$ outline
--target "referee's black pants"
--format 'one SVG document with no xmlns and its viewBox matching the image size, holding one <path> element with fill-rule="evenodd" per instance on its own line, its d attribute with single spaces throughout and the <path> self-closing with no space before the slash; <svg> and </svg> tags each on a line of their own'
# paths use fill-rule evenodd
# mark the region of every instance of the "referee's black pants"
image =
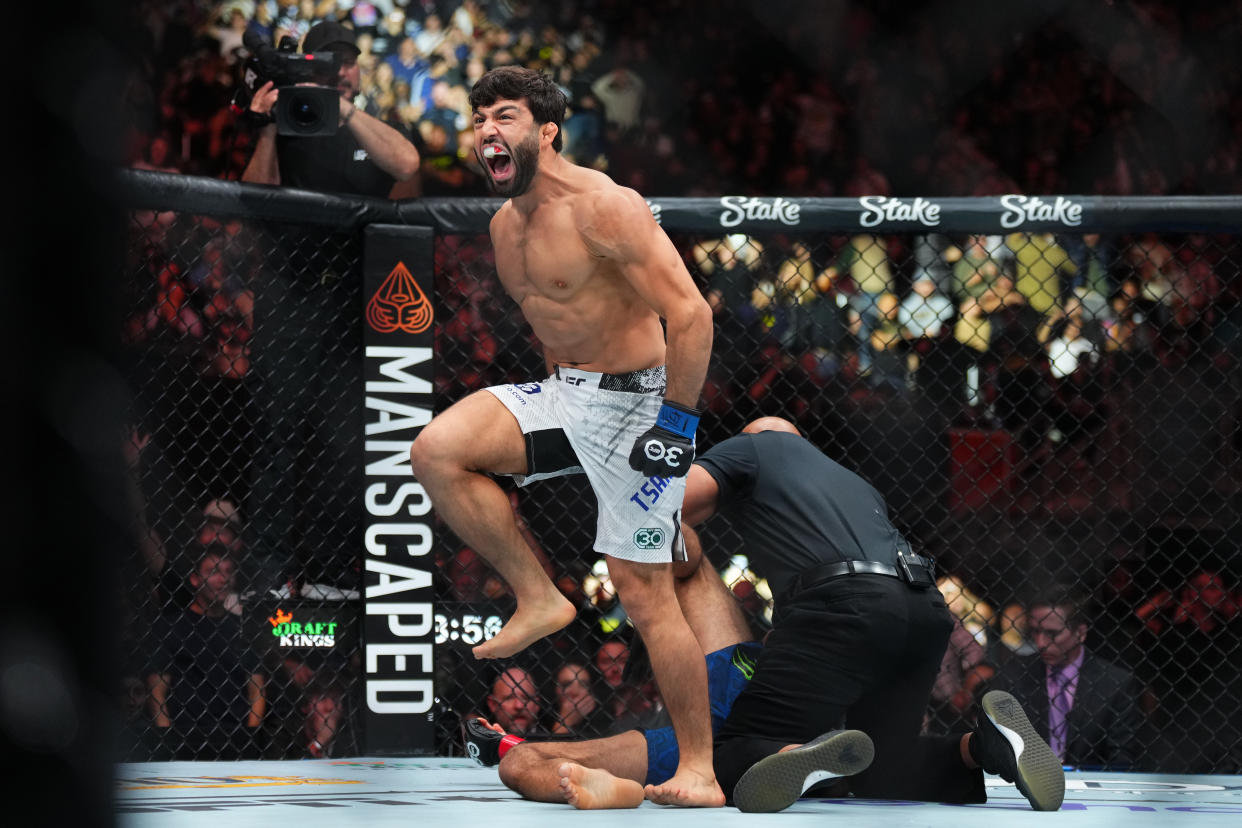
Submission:
<svg viewBox="0 0 1242 828">
<path fill-rule="evenodd" d="M 919 733 L 953 625 L 942 595 L 934 588 L 915 590 L 899 579 L 880 575 L 860 574 L 833 579 L 776 604 L 773 629 L 765 640 L 753 678 L 738 698 L 715 739 L 715 773 L 728 798 L 743 773 L 754 763 L 788 745 L 804 743 L 825 732 L 843 727 L 867 732 L 875 746 L 875 758 L 868 770 L 847 780 L 849 793 L 861 798 L 956 802 L 986 802 L 982 770 L 967 770 L 960 757 L 960 735 L 932 737 Z"/>
</svg>

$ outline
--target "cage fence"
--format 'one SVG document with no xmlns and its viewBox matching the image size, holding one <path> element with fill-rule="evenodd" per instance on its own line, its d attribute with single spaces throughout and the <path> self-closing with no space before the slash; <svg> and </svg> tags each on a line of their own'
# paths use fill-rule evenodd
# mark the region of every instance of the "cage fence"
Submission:
<svg viewBox="0 0 1242 828">
<path fill-rule="evenodd" d="M 1068 582 L 1081 606 L 1088 648 L 1131 675 L 1137 730 L 1120 746 L 1099 735 L 1103 764 L 1171 772 L 1237 771 L 1242 758 L 1239 556 L 1242 244 L 1231 232 L 805 232 L 761 223 L 708 234 L 666 222 L 666 230 L 714 312 L 715 336 L 698 443 L 710 447 L 758 416 L 786 416 L 827 454 L 856 470 L 885 496 L 896 524 L 937 563 L 941 589 L 959 623 L 926 716 L 931 733 L 969 728 L 989 670 L 1036 654 L 1024 610 L 1049 589 Z M 131 472 L 135 544 L 125 572 L 126 760 L 357 755 L 366 746 L 361 724 L 360 410 L 361 250 L 356 232 L 179 210 L 133 210 L 128 228 L 123 339 L 133 407 L 126 443 Z M 567 478 L 517 488 L 501 480 L 520 525 L 550 577 L 580 608 L 575 623 L 502 664 L 474 661 L 469 647 L 494 633 L 513 608 L 507 585 L 442 525 L 435 540 L 437 751 L 461 754 L 461 722 L 473 714 L 553 738 L 593 736 L 664 722 L 659 689 L 593 544 L 595 503 L 583 479 Z M 449 231 L 435 239 L 436 409 L 489 385 L 537 380 L 545 368 L 538 342 L 498 282 L 486 234 Z M 704 552 L 762 635 L 771 621 L 772 594 L 725 515 L 701 528 Z"/>
</svg>

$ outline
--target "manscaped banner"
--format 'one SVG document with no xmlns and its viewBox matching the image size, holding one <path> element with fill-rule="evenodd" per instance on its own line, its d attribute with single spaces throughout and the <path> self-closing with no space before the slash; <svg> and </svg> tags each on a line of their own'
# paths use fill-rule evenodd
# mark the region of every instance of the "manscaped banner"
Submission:
<svg viewBox="0 0 1242 828">
<path fill-rule="evenodd" d="M 364 234 L 364 489 L 363 664 L 365 688 L 364 744 L 369 755 L 434 755 L 434 589 L 433 524 L 430 499 L 411 473 L 409 446 L 433 413 L 434 235 L 432 229 L 372 224 Z"/>
</svg>

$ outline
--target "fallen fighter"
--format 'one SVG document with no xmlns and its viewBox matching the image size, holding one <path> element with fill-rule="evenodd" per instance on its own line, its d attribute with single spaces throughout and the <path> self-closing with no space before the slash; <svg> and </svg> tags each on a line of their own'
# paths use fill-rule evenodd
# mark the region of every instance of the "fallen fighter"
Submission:
<svg viewBox="0 0 1242 828">
<path fill-rule="evenodd" d="M 527 742 L 480 718 L 467 722 L 468 752 L 486 766 L 498 765 L 502 783 L 530 800 L 567 803 L 579 809 L 632 808 L 644 801 L 644 785 L 659 785 L 671 777 L 678 766 L 679 748 L 671 727 L 629 731 L 603 738 L 578 741 Z M 681 570 L 694 569 L 675 583 L 680 605 L 706 656 L 713 731 L 726 717 L 735 698 L 750 679 L 760 647 L 739 604 L 710 565 L 698 566 L 702 551 L 693 531 L 685 532 L 690 561 Z M 816 754 L 842 776 L 861 771 L 869 760 L 870 740 L 859 731 L 837 731 Z"/>
</svg>

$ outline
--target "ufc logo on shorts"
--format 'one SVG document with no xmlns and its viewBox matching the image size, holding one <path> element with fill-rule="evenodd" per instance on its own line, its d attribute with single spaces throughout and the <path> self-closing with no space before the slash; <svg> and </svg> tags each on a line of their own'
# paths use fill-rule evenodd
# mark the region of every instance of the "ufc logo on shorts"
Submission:
<svg viewBox="0 0 1242 828">
<path fill-rule="evenodd" d="M 653 439 L 646 442 L 644 449 L 645 456 L 652 461 L 663 461 L 670 467 L 675 468 L 680 465 L 680 460 L 684 452 L 683 448 L 674 446 L 668 447 L 658 440 Z"/>
</svg>

